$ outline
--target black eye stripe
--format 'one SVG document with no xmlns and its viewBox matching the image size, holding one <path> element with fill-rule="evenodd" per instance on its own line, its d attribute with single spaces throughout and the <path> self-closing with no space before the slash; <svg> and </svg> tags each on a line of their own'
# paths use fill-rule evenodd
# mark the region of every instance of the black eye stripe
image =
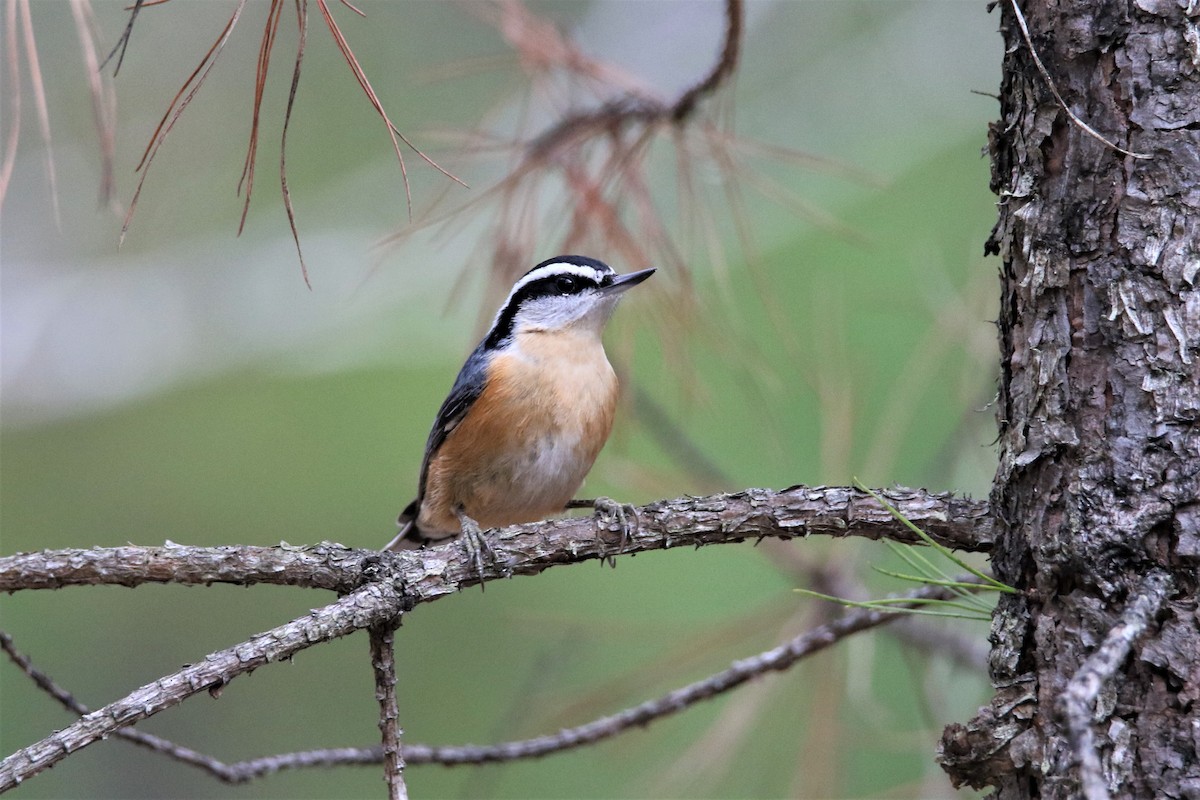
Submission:
<svg viewBox="0 0 1200 800">
<path fill-rule="evenodd" d="M 576 295 L 591 289 L 599 288 L 604 282 L 591 277 L 572 273 L 559 273 L 545 276 L 522 286 L 510 298 L 498 314 L 495 323 L 486 340 L 487 347 L 496 347 L 511 335 L 517 312 L 524 303 L 537 298 Z M 604 275 L 608 279 L 611 283 L 611 277 Z M 567 287 L 566 282 L 572 284 Z"/>
<path fill-rule="evenodd" d="M 530 270 L 519 280 L 505 303 L 498 311 L 494 322 L 483 343 L 486 348 L 497 348 L 511 336 L 517 313 L 526 302 L 538 298 L 578 295 L 588 291 L 611 285 L 616 277 L 615 272 L 601 261 L 579 255 L 562 255 L 543 261 Z M 530 280 L 536 273 L 537 279 Z"/>
<path fill-rule="evenodd" d="M 513 296 L 510 305 L 517 305 L 531 298 L 566 294 L 575 294 L 598 287 L 600 283 L 594 279 L 580 275 L 570 274 L 558 274 L 544 277 L 525 286 Z"/>
</svg>

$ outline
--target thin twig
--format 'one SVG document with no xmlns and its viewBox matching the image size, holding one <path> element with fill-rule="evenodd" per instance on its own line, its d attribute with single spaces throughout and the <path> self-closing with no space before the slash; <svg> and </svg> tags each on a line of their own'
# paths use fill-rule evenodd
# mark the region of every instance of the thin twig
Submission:
<svg viewBox="0 0 1200 800">
<path fill-rule="evenodd" d="M 234 783 L 244 781 L 235 769 L 212 757 L 152 734 L 133 728 L 123 728 L 114 732 L 116 736 L 125 740 L 186 764 L 197 767 L 225 782 Z M 48 676 L 33 666 L 29 658 L 16 649 L 10 635 L 0 630 L 0 647 L 20 670 L 29 677 L 41 689 L 79 717 L 92 713 L 90 708 L 78 700 L 70 693 L 60 687 Z"/>
<path fill-rule="evenodd" d="M 805 632 L 782 645 L 754 656 L 736 661 L 727 669 L 657 698 L 608 716 L 546 736 L 491 745 L 434 746 L 405 745 L 405 759 L 409 765 L 436 763 L 446 766 L 500 762 L 539 757 L 593 743 L 650 723 L 681 711 L 696 703 L 716 697 L 768 672 L 786 670 L 799 661 L 831 646 L 850 635 L 900 619 L 903 615 L 874 610 L 853 610 L 834 621 Z M 903 595 L 915 601 L 947 596 L 947 591 L 937 587 L 925 587 Z M 354 763 L 369 751 L 354 751 Z M 303 754 L 308 760 L 313 754 Z"/>
<path fill-rule="evenodd" d="M 126 26 L 113 49 L 100 65 L 101 70 L 119 52 L 117 63 L 113 73 L 114 77 L 118 74 L 124 59 L 136 19 L 146 0 L 135 0 Z"/>
<path fill-rule="evenodd" d="M 326 750 L 276 755 L 229 764 L 166 739 L 129 727 L 115 731 L 115 736 L 204 771 L 222 782 L 233 784 L 242 783 L 287 768 L 311 767 L 354 764 L 379 764 L 382 760 L 382 748 L 331 748 Z M 29 657 L 17 650 L 10 635 L 0 630 L 0 650 L 6 653 L 12 662 L 40 688 L 69 710 L 79 716 L 91 714 L 89 707 L 76 699 L 72 694 L 59 686 L 43 672 L 34 667 Z"/>
<path fill-rule="evenodd" d="M 70 754 L 204 691 L 216 691 L 238 676 L 269 664 L 287 660 L 307 647 L 394 619 L 404 605 L 394 585 L 389 580 L 369 584 L 338 601 L 232 647 L 209 655 L 198 662 L 141 687 L 125 697 L 89 714 L 38 742 L 15 752 L 0 762 L 0 792 L 6 791 L 57 763 Z"/>
<path fill-rule="evenodd" d="M 131 727 L 115 730 L 115 736 L 190 766 L 194 766 L 223 782 L 233 784 L 241 783 L 285 769 L 357 764 L 377 764 L 382 762 L 382 748 L 338 748 L 268 756 L 230 764 L 158 736 Z M 17 650 L 10 635 L 0 630 L 0 649 L 8 655 L 11 661 L 41 689 L 78 716 L 91 714 L 90 708 L 58 685 L 43 672 L 34 667 L 29 657 Z"/>
<path fill-rule="evenodd" d="M 1127 150 L 1110 141 L 1095 130 L 1070 109 L 1059 92 L 1047 69 L 1040 58 L 1035 48 L 1025 19 L 1016 0 L 1010 0 L 1010 4 L 1013 10 L 1031 56 L 1037 68 L 1060 107 L 1084 132 L 1114 150 L 1124 155 L 1139 159 L 1150 159 L 1152 155 L 1139 153 Z"/>
<path fill-rule="evenodd" d="M 744 12 L 743 0 L 726 0 L 726 28 L 720 53 L 710 72 L 698 83 L 684 92 L 671 104 L 648 98 L 639 93 L 630 93 L 604 104 L 599 108 L 566 116 L 531 141 L 527 148 L 528 155 L 533 161 L 547 158 L 562 148 L 575 146 L 600 133 L 612 134 L 637 123 L 649 128 L 666 121 L 680 127 L 693 114 L 700 102 L 720 88 L 733 73 L 737 66 L 742 35 Z"/>
<path fill-rule="evenodd" d="M 380 706 L 379 726 L 382 737 L 381 755 L 384 765 L 385 778 L 389 788 L 389 800 L 407 800 L 407 790 L 404 778 L 405 760 L 401 749 L 396 690 L 396 676 L 394 650 L 394 627 L 390 622 L 370 629 L 370 649 L 376 689 L 376 698 Z"/>
<path fill-rule="evenodd" d="M 679 712 L 698 702 L 714 698 L 770 671 L 782 671 L 856 633 L 903 619 L 903 614 L 861 609 L 846 612 L 839 619 L 805 632 L 782 645 L 749 658 L 738 660 L 725 670 L 654 699 L 609 716 L 547 736 L 489 745 L 436 746 L 409 744 L 403 747 L 403 761 L 408 765 L 437 763 L 446 766 L 500 762 L 540 757 L 600 741 Z M 378 764 L 384 760 L 384 746 L 367 748 L 333 748 L 280 754 L 227 764 L 205 757 L 184 759 L 187 763 L 203 768 L 227 783 L 241 783 L 283 770 L 318 767 Z M 916 602 L 948 596 L 946 591 L 938 587 L 924 587 L 902 596 Z M 374 665 L 385 648 L 372 630 L 372 659 Z M 179 751 L 191 752 L 173 745 L 173 749 L 160 751 L 177 758 Z M 8 639 L 0 633 L 0 644 Z"/>
<path fill-rule="evenodd" d="M 744 0 L 726 0 L 726 30 L 721 52 L 716 63 L 708 75 L 698 83 L 683 93 L 673 106 L 672 117 L 676 122 L 683 121 L 693 112 L 698 102 L 715 92 L 733 73 L 738 64 L 744 18 Z"/>
<path fill-rule="evenodd" d="M 1062 710 L 1066 718 L 1076 756 L 1079 762 L 1081 789 L 1086 800 L 1108 800 L 1110 795 L 1096 748 L 1092 726 L 1098 696 L 1105 685 L 1111 681 L 1130 652 L 1134 642 L 1147 628 L 1173 587 L 1171 577 L 1161 570 L 1154 570 L 1145 578 L 1116 625 L 1111 629 L 1095 652 L 1085 660 L 1068 683 L 1061 699 Z"/>
</svg>

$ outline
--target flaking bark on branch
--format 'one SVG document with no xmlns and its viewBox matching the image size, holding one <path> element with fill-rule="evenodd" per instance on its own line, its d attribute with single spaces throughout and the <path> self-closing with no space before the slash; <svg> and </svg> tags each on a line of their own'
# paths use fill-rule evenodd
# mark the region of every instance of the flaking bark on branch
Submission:
<svg viewBox="0 0 1200 800">
<path fill-rule="evenodd" d="M 115 736 L 183 763 L 200 768 L 224 782 L 236 783 L 246 779 L 238 777 L 237 764 L 230 765 L 208 755 L 147 732 L 132 728 L 123 728 L 115 731 Z M 11 637 L 6 633 L 0 630 L 0 650 L 4 651 L 18 668 L 32 680 L 36 686 L 48 694 L 70 711 L 81 717 L 91 713 L 91 709 L 56 683 L 46 674 L 35 668 L 27 656 L 16 650 Z"/>
<path fill-rule="evenodd" d="M 88 714 L 31 746 L 19 750 L 0 762 L 0 792 L 5 791 L 59 762 L 71 753 L 179 703 L 202 691 L 217 692 L 232 679 L 272 662 L 285 661 L 308 647 L 358 630 L 394 620 L 403 604 L 403 598 L 391 583 L 380 581 L 369 584 L 336 602 L 284 625 L 258 635 L 236 646 L 211 654 L 198 662 L 141 687 L 125 697 Z"/>
<path fill-rule="evenodd" d="M 630 534 L 597 532 L 597 520 L 585 518 L 553 521 L 492 531 L 491 542 L 499 557 L 480 573 L 458 543 L 400 554 L 349 549 L 328 543 L 309 548 L 279 547 L 282 561 L 273 561 L 273 548 L 188 548 L 171 543 L 161 548 L 127 548 L 42 552 L 0 558 L 0 590 L 111 583 L 134 585 L 149 581 L 173 581 L 172 567 L 180 566 L 178 583 L 273 582 L 349 590 L 357 580 L 359 586 L 336 602 L 150 683 L 0 762 L 0 792 L 45 769 L 71 753 L 203 691 L 216 691 L 234 678 L 273 661 L 285 660 L 305 648 L 361 629 L 397 624 L 401 615 L 415 606 L 483 581 L 520 574 L 536 574 L 554 565 L 606 558 L 616 554 L 771 537 L 789 538 L 819 534 L 914 541 L 913 534 L 878 502 L 860 490 L 843 487 L 793 487 L 779 492 L 760 490 L 656 502 L 638 510 L 639 528 Z M 986 551 L 991 545 L 991 524 L 985 504 L 947 495 L 900 488 L 879 493 L 909 519 L 950 547 Z M 306 568 L 319 578 L 304 575 Z"/>
<path fill-rule="evenodd" d="M 0 591 L 59 588 L 71 585 L 117 584 L 133 587 L 147 582 L 193 584 L 232 583 L 237 584 L 271 583 L 349 592 L 371 580 L 380 553 L 329 543 L 300 547 L 283 544 L 276 547 L 240 546 L 192 547 L 169 543 L 159 547 L 125 547 L 39 551 L 0 558 Z M 916 544 L 920 541 L 873 498 L 852 487 L 796 486 L 781 491 L 751 489 L 740 492 L 660 501 L 638 508 L 639 528 L 626 540 L 625 553 L 771 537 L 787 539 L 811 535 L 854 536 Z M 608 543 L 597 538 L 595 520 L 583 517 L 506 528 L 490 533 L 494 546 L 510 559 L 512 574 L 534 574 L 552 565 L 615 555 L 620 536 Z M 947 494 L 895 487 L 878 493 L 940 544 L 968 552 L 988 552 L 992 545 L 992 522 L 987 503 Z M 416 593 L 412 599 L 419 603 L 479 581 L 471 566 L 461 561 L 461 548 L 454 544 L 401 556 L 400 576 Z M 485 570 L 487 579 L 504 576 L 499 567 Z"/>
<path fill-rule="evenodd" d="M 396 687 L 397 683 L 394 650 L 394 638 L 395 628 L 389 624 L 372 627 L 370 634 L 370 652 L 376 687 L 376 698 L 380 708 L 379 726 L 381 734 L 380 754 L 389 791 L 389 800 L 407 800 L 408 796 L 404 775 L 405 761 L 400 742 L 400 730 Z"/>
<path fill-rule="evenodd" d="M 403 757 L 394 749 L 389 759 L 401 766 L 387 771 L 394 798 L 404 786 L 401 774 L 403 763 L 455 765 L 487 763 L 536 758 L 590 744 L 647 724 L 718 696 L 768 672 L 782 671 L 856 633 L 903 619 L 903 614 L 877 609 L 847 610 L 840 618 L 807 631 L 770 650 L 736 661 L 721 672 L 620 712 L 549 735 L 491 745 L 432 746 L 414 743 L 403 747 Z M 372 658 L 378 678 L 390 687 L 380 701 L 385 745 L 366 748 L 334 748 L 278 754 L 229 764 L 162 739 L 126 729 L 115 731 L 134 742 L 204 770 L 226 783 L 242 783 L 287 769 L 339 766 L 385 764 L 385 750 L 399 744 L 396 724 L 386 725 L 384 718 L 395 712 L 394 663 L 391 658 L 391 628 L 378 626 L 372 629 Z M 9 637 L 0 633 L 0 643 L 18 665 L 45 690 L 71 710 L 86 714 L 86 708 L 30 665 L 29 660 L 14 650 Z M 953 594 L 945 587 L 927 586 L 902 595 L 913 600 L 950 598 Z M 894 606 L 897 612 L 916 603 Z M 969 583 L 970 575 L 960 579 Z"/>
</svg>

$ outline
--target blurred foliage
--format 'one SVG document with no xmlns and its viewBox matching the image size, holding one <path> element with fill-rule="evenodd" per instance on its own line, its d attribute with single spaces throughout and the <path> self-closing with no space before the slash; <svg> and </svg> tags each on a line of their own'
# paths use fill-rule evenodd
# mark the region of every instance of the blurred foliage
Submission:
<svg viewBox="0 0 1200 800">
<path fill-rule="evenodd" d="M 4 551 L 171 541 L 199 544 L 337 541 L 360 548 L 382 545 L 413 489 L 424 435 L 475 330 L 470 301 L 441 313 L 463 255 L 447 233 L 389 255 L 369 252 L 370 241 L 403 218 L 403 194 L 388 145 L 331 46 L 312 48 L 289 146 L 293 188 L 316 288 L 307 294 L 264 167 L 246 241 L 231 241 L 239 206 L 232 194 L 247 126 L 255 34 L 237 38 L 156 165 L 123 256 L 111 256 L 118 220 L 95 211 L 82 73 L 70 71 L 72 32 L 63 2 L 34 5 L 42 53 L 57 53 L 48 86 L 63 188 L 63 229 L 50 221 L 36 138 L 26 134 L 0 241 L 6 343 L 36 314 L 62 325 L 88 315 L 93 297 L 77 292 L 33 309 L 12 299 L 42 273 L 106 290 L 134 279 L 174 286 L 202 344 L 170 380 L 114 400 L 0 428 L 0 534 Z M 824 231 L 758 199 L 744 220 L 762 249 L 749 265 L 734 259 L 725 273 L 690 253 L 706 314 L 693 331 L 681 331 L 691 362 L 675 364 L 637 322 L 655 313 L 655 296 L 631 297 L 617 314 L 613 361 L 725 475 L 721 486 L 671 457 L 661 431 L 648 429 L 629 402 L 586 490 L 635 502 L 718 489 L 862 480 L 986 494 L 991 476 L 994 270 L 980 255 L 993 215 L 981 147 L 992 106 L 968 90 L 992 88 L 1000 51 L 981 5 L 858 2 L 764 4 L 755 10 L 735 94 L 738 132 L 837 157 L 881 176 L 881 188 L 791 168 L 781 179 L 854 232 Z M 791 593 L 796 581 L 769 543 L 637 556 L 611 569 L 575 566 L 445 599 L 411 613 L 397 637 L 403 725 L 411 742 L 484 743 L 542 734 L 618 710 L 712 673 L 818 623 L 837 610 Z M 612 741 L 534 762 L 470 768 L 413 767 L 408 774 L 412 797 L 950 796 L 931 752 L 944 723 L 965 717 L 985 696 L 985 679 L 898 644 L 883 632 L 859 637 L 796 668 Z M 94 708 L 172 669 L 331 600 L 292 588 L 152 587 L 15 594 L 0 600 L 3 626 L 35 663 Z M 229 761 L 294 749 L 375 743 L 378 734 L 365 636 L 313 649 L 147 721 L 143 727 Z M 504 56 L 503 42 L 459 4 L 362 4 L 373 24 L 344 26 L 367 72 L 405 131 L 472 125 L 517 74 L 497 68 L 444 87 L 425 78 L 447 59 Z M 377 768 L 303 771 L 232 788 L 119 741 L 96 744 L 13 792 L 13 797 L 369 797 L 384 791 Z M 122 190 L 141 136 L 210 41 L 186 37 L 187 28 L 217 31 L 225 11 L 179 2 L 145 12 L 120 78 Z M 70 719 L 6 663 L 0 666 L 0 749 L 10 753 Z M 877 594 L 893 588 L 867 576 L 866 562 L 898 566 L 882 545 L 811 540 L 793 544 L 809 559 L 860 573 Z M 534 8 L 585 27 L 607 12 L 637 25 L 638 4 L 537 4 Z M 125 20 L 118 3 L 99 2 L 96 15 L 113 40 Z M 29 372 L 5 370 L 6 417 Z M 435 177 L 414 170 L 416 201 L 438 190 Z M 110 343 L 55 338 L 60 348 L 105 347 Z M 964 635 L 985 639 L 984 625 L 965 626 Z M 619 63 L 626 46 L 602 53 Z"/>
</svg>

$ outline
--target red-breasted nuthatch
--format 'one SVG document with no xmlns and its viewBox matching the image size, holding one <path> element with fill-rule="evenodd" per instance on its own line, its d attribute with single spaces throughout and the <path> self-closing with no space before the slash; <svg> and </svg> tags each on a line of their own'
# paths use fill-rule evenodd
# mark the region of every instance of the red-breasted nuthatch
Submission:
<svg viewBox="0 0 1200 800">
<path fill-rule="evenodd" d="M 399 532 L 386 549 L 414 548 L 467 533 L 468 546 L 478 559 L 479 529 L 540 520 L 566 510 L 609 436 L 618 398 L 618 381 L 602 347 L 601 334 L 622 293 L 651 276 L 654 268 L 620 276 L 599 260 L 566 254 L 540 263 L 516 282 L 483 340 L 468 357 L 435 420 L 425 448 L 417 497 L 399 516 Z"/>
</svg>

